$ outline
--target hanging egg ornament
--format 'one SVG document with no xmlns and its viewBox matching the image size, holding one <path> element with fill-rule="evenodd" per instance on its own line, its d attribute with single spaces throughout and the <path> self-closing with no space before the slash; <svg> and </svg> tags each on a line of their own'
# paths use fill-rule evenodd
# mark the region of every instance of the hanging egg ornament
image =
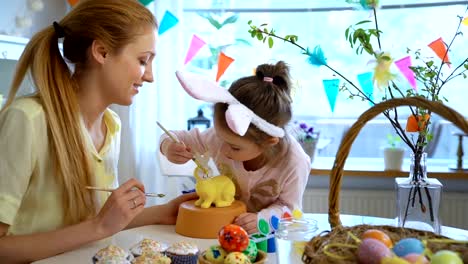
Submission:
<svg viewBox="0 0 468 264">
<path fill-rule="evenodd" d="M 225 226 L 219 231 L 218 238 L 220 244 L 223 248 L 229 252 L 236 251 L 242 252 L 247 248 L 249 244 L 249 239 L 248 234 L 241 226 L 230 224 Z"/>
<path fill-rule="evenodd" d="M 258 254 L 258 249 L 256 243 L 252 240 L 250 240 L 249 243 L 248 247 L 242 253 L 246 255 L 250 260 L 251 262 L 255 262 L 256 259 Z"/>
<path fill-rule="evenodd" d="M 374 9 L 372 8 L 377 8 L 379 5 L 379 0 L 360 0 L 360 3 L 363 8 L 367 10 Z"/>
<path fill-rule="evenodd" d="M 403 257 L 409 254 L 413 253 L 417 254 L 421 254 L 423 253 L 425 248 L 424 247 L 423 243 L 419 240 L 415 238 L 404 238 L 399 241 L 394 245 L 393 250 L 396 255 L 400 257 Z"/>
<path fill-rule="evenodd" d="M 374 229 L 369 229 L 364 232 L 361 237 L 362 239 L 371 238 L 375 239 L 380 241 L 388 247 L 391 248 L 393 245 L 393 243 L 389 236 L 387 234 L 380 230 Z"/>
<path fill-rule="evenodd" d="M 213 245 L 205 251 L 205 258 L 211 263 L 216 264 L 220 264 L 224 263 L 225 257 L 226 259 L 227 254 L 226 250 L 225 250 L 219 245 Z"/>
<path fill-rule="evenodd" d="M 250 264 L 252 263 L 248 257 L 244 254 L 240 252 L 232 252 L 228 254 L 224 262 L 224 264 Z"/>
<path fill-rule="evenodd" d="M 441 250 L 432 256 L 431 260 L 431 264 L 463 264 L 463 261 L 458 254 L 452 251 L 448 250 Z"/>
<path fill-rule="evenodd" d="M 358 258 L 360 263 L 365 264 L 380 264 L 382 260 L 386 257 L 392 257 L 392 253 L 390 249 L 384 244 L 378 240 L 371 238 L 367 238 L 362 241 L 358 248 Z"/>
</svg>

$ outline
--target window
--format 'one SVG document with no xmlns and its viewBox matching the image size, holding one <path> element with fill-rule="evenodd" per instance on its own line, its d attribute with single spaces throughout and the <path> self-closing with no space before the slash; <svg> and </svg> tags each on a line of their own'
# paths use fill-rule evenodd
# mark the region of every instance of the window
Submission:
<svg viewBox="0 0 468 264">
<path fill-rule="evenodd" d="M 184 1 L 184 24 L 187 44 L 194 33 L 206 41 L 207 45 L 201 49 L 189 66 L 194 71 L 202 71 L 213 76 L 216 74 L 216 65 L 206 63 L 216 55 L 211 53 L 209 48 L 222 48 L 226 54 L 235 60 L 221 79 L 226 84 L 240 76 L 250 75 L 257 64 L 282 60 L 290 64 L 295 85 L 294 100 L 294 113 L 296 119 L 311 119 L 315 120 L 334 119 L 354 120 L 369 107 L 369 103 L 356 99 L 350 100 L 346 92 L 339 92 L 334 112 L 331 111 L 322 83 L 323 79 L 338 78 L 328 68 L 309 65 L 299 49 L 290 44 L 275 39 L 275 46 L 269 50 L 268 45 L 250 37 L 247 23 L 250 19 L 255 26 L 266 22 L 280 36 L 291 34 L 299 36 L 298 43 L 305 47 L 313 48 L 317 45 L 321 46 L 330 65 L 352 81 L 357 84 L 356 75 L 373 70 L 370 56 L 356 55 L 345 38 L 344 33 L 347 27 L 362 20 L 372 19 L 370 12 L 363 10 L 354 10 L 344 1 L 234 1 L 213 1 L 209 4 L 205 1 Z M 434 61 L 440 61 L 427 45 L 441 36 L 445 42 L 449 42 L 453 36 L 458 22 L 457 16 L 464 16 L 468 1 L 451 2 L 437 1 L 381 1 L 382 7 L 378 11 L 379 29 L 383 31 L 382 40 L 383 51 L 390 51 L 392 56 L 397 59 L 407 56 L 406 49 L 421 49 L 424 55 L 434 56 Z M 449 105 L 464 115 L 468 115 L 468 108 L 462 96 L 467 88 L 468 81 L 461 77 L 452 81 L 442 89 L 442 93 L 449 101 Z M 453 44 L 449 54 L 452 65 L 457 66 L 468 56 L 465 48 L 468 44 L 468 38 L 460 35 Z M 455 156 L 456 138 L 449 133 L 454 129 L 446 126 L 437 145 L 454 146 L 439 153 L 439 157 L 450 158 Z M 200 12 L 209 13 L 220 22 L 233 15 L 238 15 L 238 22 L 224 26 L 218 30 L 211 25 L 206 18 L 200 16 Z M 355 155 L 374 156 L 374 152 L 363 150 Z M 382 135 L 376 144 L 383 144 L 387 135 Z M 402 76 L 398 82 L 409 87 L 407 82 Z M 375 148 L 376 141 L 369 138 L 367 142 Z M 380 91 L 375 87 L 374 98 L 379 98 Z M 335 143 L 339 143 L 339 135 L 334 135 Z M 393 66 L 393 72 L 400 74 L 397 68 Z M 326 155 L 334 155 L 333 149 Z"/>
</svg>

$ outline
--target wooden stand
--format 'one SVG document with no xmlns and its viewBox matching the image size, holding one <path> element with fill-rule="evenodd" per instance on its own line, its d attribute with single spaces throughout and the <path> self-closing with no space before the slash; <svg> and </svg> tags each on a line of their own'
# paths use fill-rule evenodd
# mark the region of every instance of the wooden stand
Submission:
<svg viewBox="0 0 468 264">
<path fill-rule="evenodd" d="M 179 234 L 185 236 L 196 238 L 214 239 L 218 238 L 218 231 L 224 226 L 233 222 L 235 218 L 241 214 L 246 212 L 246 207 L 244 203 L 236 200 L 228 207 L 219 207 L 221 208 L 211 207 L 206 209 L 195 206 L 195 199 L 181 204 L 179 208 L 175 231 Z"/>
</svg>

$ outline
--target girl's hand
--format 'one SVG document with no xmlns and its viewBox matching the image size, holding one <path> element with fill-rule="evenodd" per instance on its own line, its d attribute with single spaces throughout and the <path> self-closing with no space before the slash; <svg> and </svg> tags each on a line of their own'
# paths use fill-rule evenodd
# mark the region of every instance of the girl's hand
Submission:
<svg viewBox="0 0 468 264">
<path fill-rule="evenodd" d="M 180 204 L 186 201 L 198 199 L 198 195 L 195 193 L 189 193 L 180 196 L 168 202 L 167 204 L 163 205 L 164 207 L 164 212 L 161 212 L 160 222 L 159 220 L 158 224 L 168 224 L 172 225 L 176 224 L 177 217 Z"/>
<path fill-rule="evenodd" d="M 183 164 L 192 159 L 193 155 L 190 148 L 186 146 L 182 143 L 175 142 L 169 139 L 165 139 L 162 144 L 161 148 L 162 152 L 167 158 L 170 161 L 177 164 Z"/>
<path fill-rule="evenodd" d="M 241 226 L 248 234 L 258 233 L 257 222 L 257 214 L 255 213 L 244 213 L 235 218 L 234 224 Z"/>
<path fill-rule="evenodd" d="M 137 215 L 143 211 L 146 201 L 146 197 L 144 193 L 144 184 L 133 178 L 126 182 L 113 192 L 112 193 L 94 220 L 97 221 L 99 231 L 108 236 L 118 232 L 125 228 L 133 219 Z"/>
</svg>

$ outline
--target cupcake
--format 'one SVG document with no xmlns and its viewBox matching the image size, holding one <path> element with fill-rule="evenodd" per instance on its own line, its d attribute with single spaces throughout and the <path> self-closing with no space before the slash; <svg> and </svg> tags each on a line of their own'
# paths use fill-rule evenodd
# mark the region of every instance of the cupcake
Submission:
<svg viewBox="0 0 468 264">
<path fill-rule="evenodd" d="M 190 242 L 179 242 L 172 244 L 166 251 L 166 255 L 172 260 L 172 264 L 196 264 L 197 262 L 199 251 L 198 247 L 194 243 Z"/>
<path fill-rule="evenodd" d="M 131 253 L 136 257 L 147 254 L 147 253 L 152 254 L 160 253 L 164 252 L 167 248 L 167 244 L 161 243 L 151 239 L 146 238 L 142 240 L 137 244 L 130 249 Z"/>
<path fill-rule="evenodd" d="M 109 245 L 109 246 L 100 250 L 94 255 L 92 259 L 94 264 L 130 264 L 130 262 L 133 258 L 133 256 L 123 249 L 117 246 L 113 245 Z"/>
<path fill-rule="evenodd" d="M 135 258 L 132 262 L 132 264 L 171 264 L 171 260 L 170 258 L 159 253 L 147 253 Z"/>
</svg>

